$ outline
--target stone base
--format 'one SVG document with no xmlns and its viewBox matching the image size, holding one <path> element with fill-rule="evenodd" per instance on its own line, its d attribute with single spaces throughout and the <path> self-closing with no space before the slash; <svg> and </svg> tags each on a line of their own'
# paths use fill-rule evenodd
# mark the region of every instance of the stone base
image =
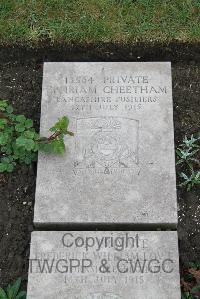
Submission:
<svg viewBox="0 0 200 299">
<path fill-rule="evenodd" d="M 63 231 L 45 231 L 41 232 L 37 231 L 32 234 L 29 275 L 27 299 L 109 299 L 181 299 L 180 288 L 178 245 L 177 232 L 171 231 Z"/>
</svg>

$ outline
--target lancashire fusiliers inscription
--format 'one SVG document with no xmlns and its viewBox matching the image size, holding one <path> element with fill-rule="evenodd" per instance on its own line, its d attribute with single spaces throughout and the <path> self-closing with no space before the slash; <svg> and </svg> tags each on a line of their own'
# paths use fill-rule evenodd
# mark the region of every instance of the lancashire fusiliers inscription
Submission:
<svg viewBox="0 0 200 299">
<path fill-rule="evenodd" d="M 71 299 L 156 299 L 159 293 L 159 299 L 180 299 L 177 236 L 176 232 L 94 232 L 90 231 L 86 232 L 73 232 L 69 231 L 65 232 L 52 232 L 35 232 L 32 236 L 30 262 L 29 270 L 28 299 L 54 299 L 56 298 Z"/>
<path fill-rule="evenodd" d="M 82 223 L 119 223 L 152 224 L 170 224 L 175 226 L 177 222 L 174 153 L 173 120 L 171 85 L 171 68 L 170 63 L 45 63 L 44 67 L 41 120 L 41 134 L 48 135 L 48 130 L 58 118 L 68 114 L 70 121 L 70 131 L 74 132 L 74 138 L 66 138 L 67 151 L 63 157 L 48 156 L 43 154 L 39 156 L 36 194 L 35 215 L 34 221 L 36 225 L 51 224 Z"/>
</svg>

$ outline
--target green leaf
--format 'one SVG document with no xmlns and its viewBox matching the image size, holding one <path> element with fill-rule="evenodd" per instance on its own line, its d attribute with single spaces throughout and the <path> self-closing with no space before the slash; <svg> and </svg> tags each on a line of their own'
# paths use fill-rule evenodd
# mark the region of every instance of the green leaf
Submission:
<svg viewBox="0 0 200 299">
<path fill-rule="evenodd" d="M 37 144 L 39 145 L 39 149 L 42 151 L 46 152 L 47 153 L 52 153 L 60 155 L 64 154 L 65 150 L 65 146 L 64 141 L 63 139 L 57 139 L 55 140 L 50 141 L 52 142 L 41 143 Z"/>
<path fill-rule="evenodd" d="M 1 152 L 4 153 L 7 151 L 7 146 L 1 146 Z"/>
<path fill-rule="evenodd" d="M 7 299 L 7 296 L 5 292 L 1 287 L 0 289 L 0 299 Z"/>
<path fill-rule="evenodd" d="M 67 116 L 64 116 L 58 120 L 52 128 L 50 128 L 50 131 L 54 131 L 53 132 L 58 130 L 59 131 L 66 131 L 68 127 L 69 123 L 69 120 Z"/>
<path fill-rule="evenodd" d="M 190 179 L 189 178 L 186 174 L 182 172 L 180 175 L 180 177 L 184 178 L 186 180 Z"/>
<path fill-rule="evenodd" d="M 8 104 L 6 100 L 0 100 L 0 109 L 1 111 L 5 111 L 7 106 L 8 106 Z"/>
<path fill-rule="evenodd" d="M 198 149 L 195 150 L 190 153 L 191 155 L 192 156 L 193 156 L 200 150 Z"/>
<path fill-rule="evenodd" d="M 5 151 L 7 155 L 11 155 L 12 153 L 12 149 L 10 145 L 7 145 L 6 150 L 7 151 Z"/>
<path fill-rule="evenodd" d="M 28 131 L 30 130 L 24 132 L 24 136 L 29 139 L 33 139 L 35 135 L 36 134 L 32 131 Z"/>
<path fill-rule="evenodd" d="M 13 157 L 11 156 L 5 156 L 7 157 L 3 157 L 1 158 L 1 162 L 8 163 L 12 162 L 13 161 Z"/>
<path fill-rule="evenodd" d="M 33 121 L 31 119 L 27 119 L 25 122 L 25 126 L 26 128 L 30 128 L 33 127 Z"/>
<path fill-rule="evenodd" d="M 13 112 L 13 107 L 10 105 L 8 105 L 6 109 L 6 112 L 10 114 L 11 113 Z"/>
<path fill-rule="evenodd" d="M 13 295 L 12 297 L 13 293 L 13 292 L 10 284 L 9 284 L 6 290 L 7 295 L 8 299 L 12 299 Z"/>
<path fill-rule="evenodd" d="M 183 157 L 182 156 L 180 149 L 177 149 L 176 152 L 179 157 Z"/>
<path fill-rule="evenodd" d="M 26 145 L 26 149 L 29 151 L 33 150 L 35 146 L 35 142 L 33 140 L 29 139 L 27 139 Z"/>
<path fill-rule="evenodd" d="M 38 143 L 39 149 L 39 150 L 49 154 L 54 152 L 53 145 L 52 143 Z"/>
<path fill-rule="evenodd" d="M 35 144 L 35 142 L 31 139 L 26 138 L 22 136 L 18 137 L 16 140 L 16 144 L 18 147 L 22 147 L 29 151 L 30 151 L 34 148 Z"/>
<path fill-rule="evenodd" d="M 34 137 L 35 140 L 39 140 L 40 139 L 40 135 L 38 133 L 34 132 L 35 136 Z"/>
<path fill-rule="evenodd" d="M 18 132 L 22 132 L 26 129 L 25 128 L 24 124 L 20 123 L 15 126 L 15 130 Z"/>
<path fill-rule="evenodd" d="M 39 149 L 39 144 L 37 143 L 35 143 L 35 145 L 33 149 L 34 152 L 37 152 Z"/>
<path fill-rule="evenodd" d="M 5 119 L 0 119 L 0 129 L 3 129 L 7 123 L 7 120 Z"/>
<path fill-rule="evenodd" d="M 17 279 L 15 283 L 12 285 L 13 297 L 14 298 L 15 298 L 19 291 L 21 284 L 21 278 Z"/>
<path fill-rule="evenodd" d="M 53 149 L 54 153 L 55 153 L 59 155 L 63 155 L 65 152 L 65 147 L 64 140 L 62 139 L 57 139 L 55 140 L 54 140 L 51 142 L 53 146 Z"/>
<path fill-rule="evenodd" d="M 23 161 L 24 161 L 25 164 L 30 165 L 32 162 L 32 157 L 30 156 L 26 156 Z"/>
<path fill-rule="evenodd" d="M 5 145 L 7 143 L 8 139 L 8 135 L 6 134 L 0 133 L 0 145 Z"/>
<path fill-rule="evenodd" d="M 4 290 L 0 288 L 0 299 L 26 299 L 26 292 L 24 291 L 20 291 L 21 281 L 20 277 L 12 286 L 9 284 L 6 289 L 6 291 L 4 291 Z"/>
<path fill-rule="evenodd" d="M 14 166 L 13 163 L 11 163 L 7 165 L 7 170 L 6 168 L 7 172 L 12 172 L 14 170 Z"/>
<path fill-rule="evenodd" d="M 24 124 L 26 120 L 25 116 L 23 115 L 17 115 L 16 117 L 16 121 L 20 123 L 23 123 Z"/>
<path fill-rule="evenodd" d="M 15 299 L 26 299 L 26 292 L 25 291 L 21 291 L 16 297 Z"/>
</svg>

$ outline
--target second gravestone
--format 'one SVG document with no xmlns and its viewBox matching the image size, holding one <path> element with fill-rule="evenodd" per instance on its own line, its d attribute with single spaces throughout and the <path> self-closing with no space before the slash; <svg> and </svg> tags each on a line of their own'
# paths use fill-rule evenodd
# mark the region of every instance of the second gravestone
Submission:
<svg viewBox="0 0 200 299">
<path fill-rule="evenodd" d="M 74 132 L 75 136 L 66 138 L 67 151 L 64 157 L 47 156 L 40 154 L 38 164 L 37 184 L 34 222 L 38 227 L 45 224 L 62 225 L 69 223 L 123 223 L 155 225 L 159 224 L 176 226 L 177 222 L 174 152 L 173 119 L 171 77 L 171 63 L 45 63 L 44 68 L 41 121 L 41 134 L 48 135 L 48 129 L 62 116 L 67 115 L 70 120 L 69 130 Z"/>
<path fill-rule="evenodd" d="M 28 299 L 110 299 L 180 299 L 179 274 L 177 236 L 176 232 L 163 231 L 161 232 L 136 231 L 128 232 L 117 231 L 113 232 L 107 231 L 100 231 L 96 232 L 92 231 L 61 231 L 53 232 L 48 231 L 46 232 L 34 232 L 32 235 L 28 289 Z"/>
</svg>

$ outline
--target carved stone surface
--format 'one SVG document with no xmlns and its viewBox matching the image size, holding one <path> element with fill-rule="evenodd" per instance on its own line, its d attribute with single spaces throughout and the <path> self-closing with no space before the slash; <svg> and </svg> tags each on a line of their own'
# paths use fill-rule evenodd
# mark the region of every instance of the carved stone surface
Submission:
<svg viewBox="0 0 200 299">
<path fill-rule="evenodd" d="M 70 120 L 69 130 L 74 132 L 75 137 L 66 137 L 67 150 L 64 156 L 58 157 L 43 154 L 39 154 L 34 223 L 39 226 L 51 224 L 64 225 L 68 223 L 110 223 L 159 224 L 177 226 L 177 215 L 174 152 L 174 136 L 171 79 L 171 68 L 170 63 L 120 63 L 116 62 L 108 63 L 86 63 L 45 63 L 44 67 L 41 120 L 41 133 L 48 136 L 48 130 L 60 116 L 68 115 Z"/>
<path fill-rule="evenodd" d="M 32 233 L 28 288 L 28 292 L 27 299 L 53 299 L 57 298 L 68 299 L 153 299 L 157 298 L 162 299 L 180 299 L 179 275 L 177 233 L 172 231 L 156 231 L 152 232 L 142 231 L 123 232 L 97 231 L 99 232 L 89 231 L 85 232 L 81 231 L 59 231 L 55 232 L 49 231 L 37 232 Z"/>
</svg>

